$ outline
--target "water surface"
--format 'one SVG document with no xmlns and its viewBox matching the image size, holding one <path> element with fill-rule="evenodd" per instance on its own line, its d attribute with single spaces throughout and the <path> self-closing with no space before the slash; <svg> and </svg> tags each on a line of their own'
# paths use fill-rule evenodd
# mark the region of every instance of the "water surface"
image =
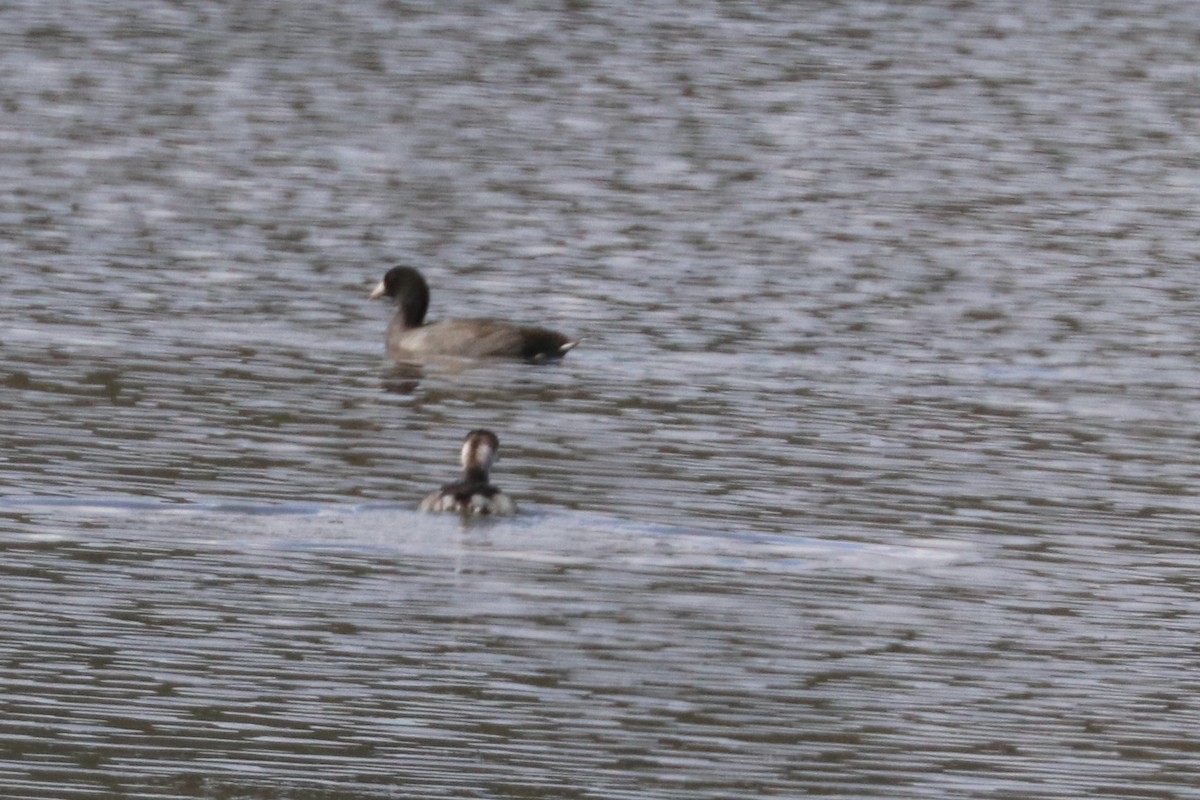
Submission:
<svg viewBox="0 0 1200 800">
<path fill-rule="evenodd" d="M 328 798 L 1194 797 L 1197 477 L 1196 150 L 1199 11 L 1190 3 L 699 3 L 523 2 L 498 6 L 381 2 L 176 5 L 126 0 L 61 8 L 17 2 L 0 15 L 0 524 L 0 795 L 17 798 L 165 797 Z M 365 296 L 390 264 L 417 264 L 433 286 L 433 316 L 490 315 L 554 326 L 585 341 L 560 364 L 388 365 L 382 351 L 388 310 Z M 523 507 L 519 519 L 469 526 L 412 512 L 423 493 L 452 477 L 462 434 L 492 427 L 503 441 L 496 479 Z"/>
</svg>

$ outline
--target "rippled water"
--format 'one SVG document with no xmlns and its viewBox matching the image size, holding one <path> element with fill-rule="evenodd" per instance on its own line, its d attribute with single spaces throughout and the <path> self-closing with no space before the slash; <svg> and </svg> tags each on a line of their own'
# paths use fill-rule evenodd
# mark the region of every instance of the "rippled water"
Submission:
<svg viewBox="0 0 1200 800">
<path fill-rule="evenodd" d="M 171 4 L 128 2 L 0 6 L 0 420 L 0 796 L 17 798 L 166 797 L 277 798 L 1196 797 L 1197 479 L 1197 242 L 1200 7 L 1190 3 L 521 3 L 447 6 L 404 2 Z M 490 315 L 550 325 L 585 340 L 562 364 L 388 365 L 382 355 L 388 309 L 365 299 L 386 266 L 418 264 L 433 284 L 433 316 Z M 471 525 L 414 514 L 417 499 L 452 476 L 462 433 L 486 425 L 503 441 L 496 479 L 523 507 L 517 520 Z"/>
</svg>

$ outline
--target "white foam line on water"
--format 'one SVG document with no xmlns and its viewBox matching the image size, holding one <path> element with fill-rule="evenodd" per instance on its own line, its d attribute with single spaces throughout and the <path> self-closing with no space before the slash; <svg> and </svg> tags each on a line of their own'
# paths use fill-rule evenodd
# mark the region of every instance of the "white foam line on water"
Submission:
<svg viewBox="0 0 1200 800">
<path fill-rule="evenodd" d="M 409 504 L 375 502 L 357 505 L 326 505 L 311 503 L 266 504 L 240 501 L 220 501 L 180 504 L 152 500 L 48 498 L 33 497 L 0 499 L 0 510 L 118 520 L 126 517 L 161 537 L 163 528 L 146 514 L 188 521 L 188 530 L 169 530 L 170 542 L 233 549 L 263 548 L 302 552 L 410 553 L 449 554 L 468 544 L 464 537 L 486 543 L 486 557 L 546 564 L 578 564 L 600 559 L 639 569 L 686 566 L 778 572 L 794 572 L 822 568 L 856 569 L 876 572 L 967 563 L 979 559 L 979 548 L 958 540 L 925 538 L 889 544 L 807 536 L 681 528 L 607 516 L 527 507 L 519 517 L 508 519 L 463 519 L 455 516 L 418 514 Z M 26 535 L 40 541 L 71 540 L 72 519 L 65 519 L 52 531 L 44 528 Z M 84 534 L 89 540 L 103 537 L 103 532 L 90 527 Z M 119 534 L 127 535 L 130 529 L 122 525 Z"/>
</svg>

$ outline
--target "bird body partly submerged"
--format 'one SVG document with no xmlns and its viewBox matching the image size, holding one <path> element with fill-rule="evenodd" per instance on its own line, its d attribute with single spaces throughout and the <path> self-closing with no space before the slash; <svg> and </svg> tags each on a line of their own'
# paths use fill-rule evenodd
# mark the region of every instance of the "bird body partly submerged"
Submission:
<svg viewBox="0 0 1200 800">
<path fill-rule="evenodd" d="M 409 355 L 440 355 L 470 358 L 509 357 L 531 360 L 560 357 L 576 345 L 566 337 L 544 328 L 529 326 L 518 326 L 496 320 L 481 318 L 459 319 L 407 327 L 398 315 L 389 323 L 387 337 L 388 354 L 394 357 Z"/>
<path fill-rule="evenodd" d="M 445 512 L 472 515 L 486 515 L 505 516 L 514 514 L 516 510 L 515 503 L 496 487 L 488 485 L 474 485 L 461 480 L 447 485 L 427 496 L 421 503 L 418 510 L 424 512 Z"/>
<path fill-rule="evenodd" d="M 577 342 L 560 333 L 542 327 L 517 325 L 492 319 L 475 318 L 461 319 L 425 324 L 430 295 L 427 283 L 417 269 L 400 266 L 391 269 L 371 294 L 370 299 L 386 296 L 394 300 L 398 309 L 387 327 L 387 353 L 394 358 L 429 356 L 454 356 L 470 358 L 493 357 L 509 357 L 537 361 L 558 358 L 566 354 Z"/>
<path fill-rule="evenodd" d="M 446 484 L 423 499 L 417 510 L 424 512 L 446 512 L 470 515 L 510 515 L 516 512 L 516 504 L 498 488 L 490 483 L 489 472 L 498 457 L 498 437 L 489 430 L 477 429 L 467 434 L 461 450 L 462 476 L 459 480 Z"/>
</svg>

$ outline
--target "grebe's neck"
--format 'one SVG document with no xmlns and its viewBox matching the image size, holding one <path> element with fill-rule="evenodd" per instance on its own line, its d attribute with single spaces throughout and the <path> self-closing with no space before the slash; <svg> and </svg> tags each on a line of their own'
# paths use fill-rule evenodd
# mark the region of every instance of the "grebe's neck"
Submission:
<svg viewBox="0 0 1200 800">
<path fill-rule="evenodd" d="M 473 465 L 465 468 L 463 474 L 463 478 L 464 482 L 473 483 L 481 483 L 486 484 L 489 480 L 489 472 L 486 467 L 479 465 Z"/>
</svg>

